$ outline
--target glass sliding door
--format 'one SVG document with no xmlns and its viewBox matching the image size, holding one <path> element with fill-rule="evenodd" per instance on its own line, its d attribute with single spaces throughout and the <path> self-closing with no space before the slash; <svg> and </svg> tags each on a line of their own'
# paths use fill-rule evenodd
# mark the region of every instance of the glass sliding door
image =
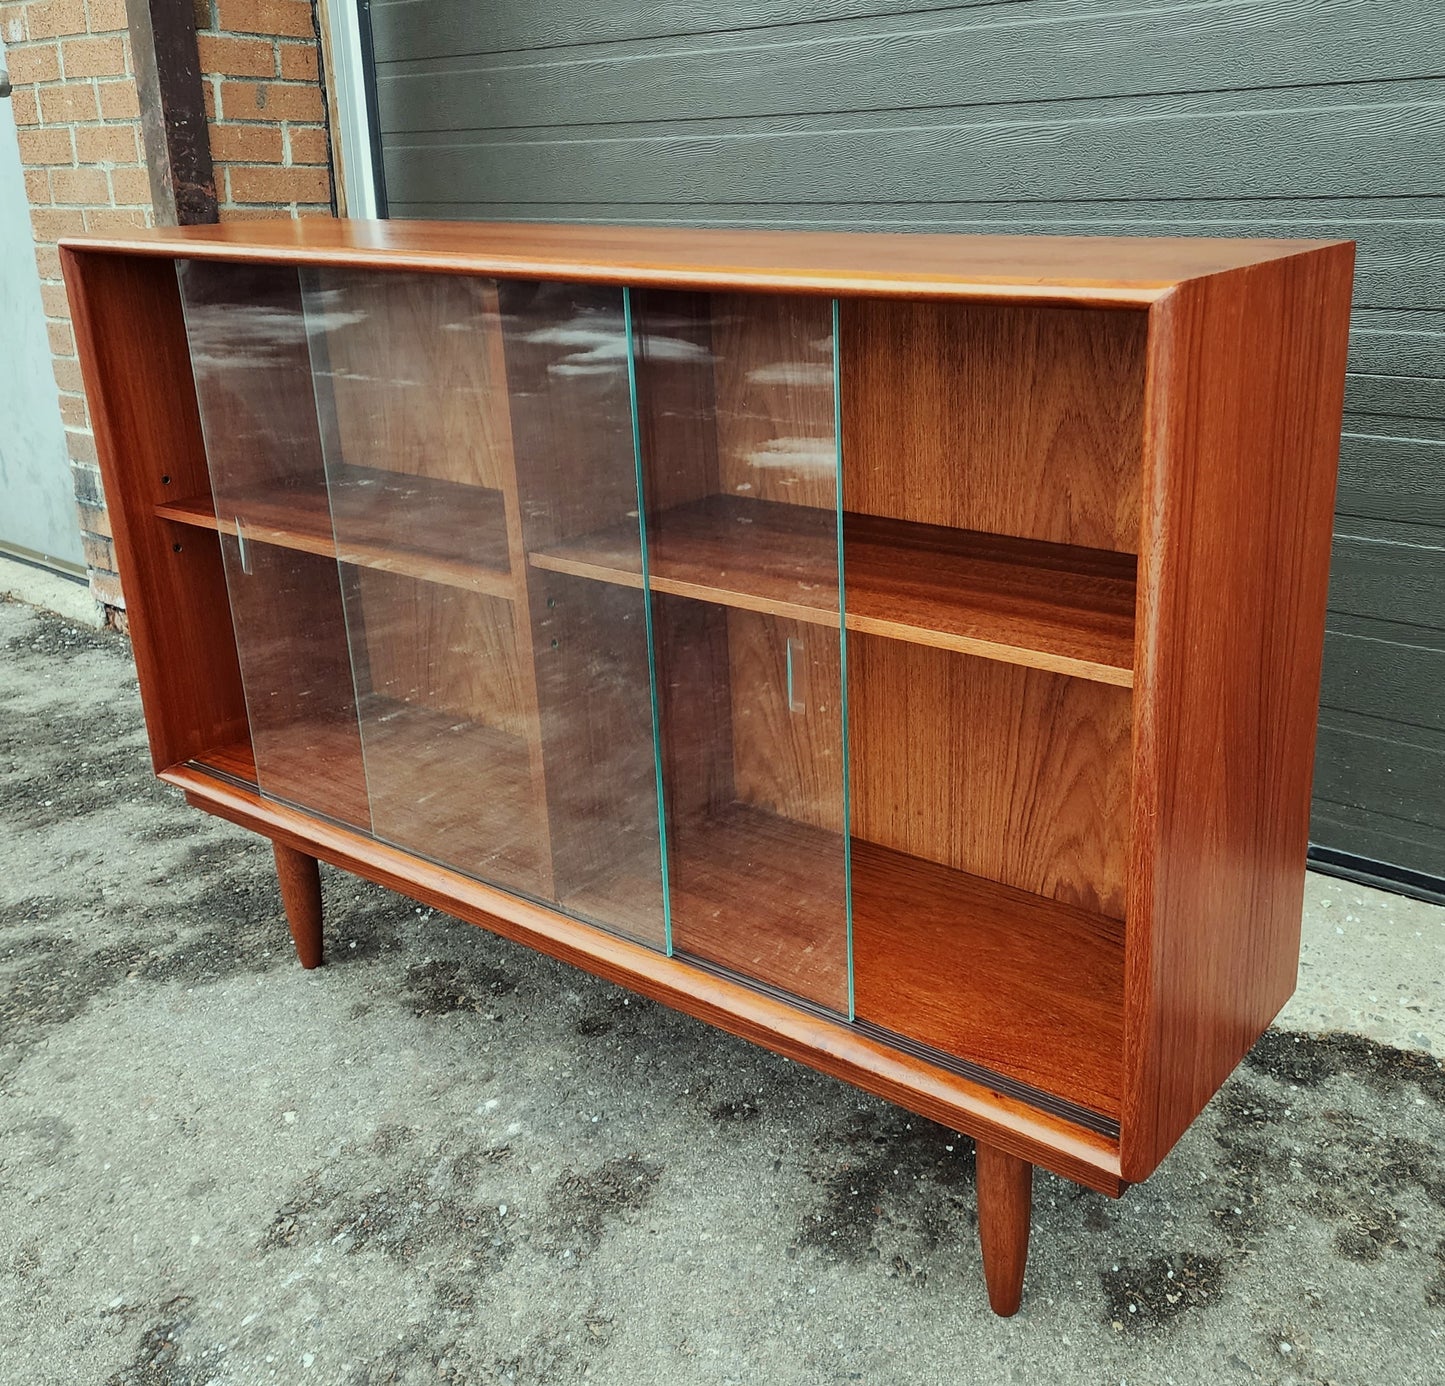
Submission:
<svg viewBox="0 0 1445 1386">
<path fill-rule="evenodd" d="M 550 897 L 550 856 L 541 769 L 536 693 L 518 537 L 516 488 L 496 284 L 479 278 L 308 268 L 301 274 L 326 477 L 335 533 L 373 830 L 378 837 L 494 884 L 538 898 Z"/>
<path fill-rule="evenodd" d="M 227 770 L 253 760 L 255 781 L 263 794 L 365 829 L 371 822 L 321 444 L 314 407 L 308 347 L 299 281 L 295 269 L 181 261 L 178 272 L 212 489 L 211 497 L 188 498 L 200 512 L 212 508 L 222 548 L 250 728 L 250 747 L 226 756 Z"/>
</svg>

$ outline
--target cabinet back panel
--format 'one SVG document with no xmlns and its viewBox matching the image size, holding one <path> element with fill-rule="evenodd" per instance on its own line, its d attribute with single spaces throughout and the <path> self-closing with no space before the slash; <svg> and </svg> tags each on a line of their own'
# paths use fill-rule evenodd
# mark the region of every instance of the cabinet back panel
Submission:
<svg viewBox="0 0 1445 1386">
<path fill-rule="evenodd" d="M 836 452 L 833 380 L 831 304 L 827 299 L 719 294 L 711 297 L 719 487 L 723 495 L 832 509 L 836 506 Z"/>
<path fill-rule="evenodd" d="M 520 668 L 511 601 L 372 569 L 348 568 L 348 616 L 351 621 L 359 689 L 398 702 L 411 704 L 521 737 L 534 735 Z"/>
<path fill-rule="evenodd" d="M 842 736 L 839 633 L 836 629 L 745 611 L 731 610 L 727 612 L 734 790 L 737 801 L 819 829 L 842 832 Z"/>
<path fill-rule="evenodd" d="M 307 305 L 319 369 L 329 367 L 328 387 L 344 463 L 501 490 L 510 468 L 506 381 L 495 377 L 497 356 L 488 343 L 500 330 L 496 287 L 491 281 L 446 276 L 323 270 L 306 273 Z"/>
<path fill-rule="evenodd" d="M 1131 697 L 1128 689 L 873 636 L 849 635 L 849 708 L 853 836 L 1122 920 L 1128 840 Z"/>
<path fill-rule="evenodd" d="M 847 299 L 840 301 L 844 509 L 960 528 L 1124 552 L 1138 551 L 1146 314 L 1131 312 Z"/>
</svg>

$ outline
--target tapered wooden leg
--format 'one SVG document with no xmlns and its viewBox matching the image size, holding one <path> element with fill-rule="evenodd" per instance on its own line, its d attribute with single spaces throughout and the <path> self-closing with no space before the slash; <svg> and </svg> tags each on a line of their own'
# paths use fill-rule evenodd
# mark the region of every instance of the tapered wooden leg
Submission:
<svg viewBox="0 0 1445 1386">
<path fill-rule="evenodd" d="M 279 842 L 273 843 L 281 896 L 298 957 L 304 969 L 312 969 L 321 965 L 323 953 L 322 908 L 318 860 Z"/>
<path fill-rule="evenodd" d="M 1029 1240 L 1033 1165 L 981 1141 L 977 1145 L 977 1187 L 979 1232 L 990 1305 L 996 1314 L 1006 1317 L 1014 1315 L 1020 1304 Z"/>
</svg>

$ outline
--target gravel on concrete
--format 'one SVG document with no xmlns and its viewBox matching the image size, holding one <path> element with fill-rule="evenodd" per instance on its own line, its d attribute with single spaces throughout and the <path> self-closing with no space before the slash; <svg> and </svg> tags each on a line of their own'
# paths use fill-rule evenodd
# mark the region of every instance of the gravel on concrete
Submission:
<svg viewBox="0 0 1445 1386">
<path fill-rule="evenodd" d="M 1152 1180 L 1116 1203 L 1043 1173 L 1036 1176 L 1032 1258 L 1022 1312 L 1005 1323 L 987 1312 L 976 1244 L 972 1142 L 845 1086 L 376 887 L 327 871 L 328 967 L 305 974 L 292 957 L 266 843 L 190 809 L 151 777 L 127 642 L 0 602 L 0 1383 L 182 1386 L 216 1383 L 767 1383 L 989 1383 L 1312 1383 L 1433 1386 L 1445 1380 L 1445 1081 L 1441 1065 L 1445 910 L 1318 877 L 1310 880 L 1301 993 Z"/>
</svg>

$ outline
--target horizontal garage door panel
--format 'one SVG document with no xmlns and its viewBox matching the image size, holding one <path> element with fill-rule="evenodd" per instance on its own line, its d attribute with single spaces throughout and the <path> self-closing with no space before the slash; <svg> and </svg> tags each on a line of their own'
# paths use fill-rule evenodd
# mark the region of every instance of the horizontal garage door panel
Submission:
<svg viewBox="0 0 1445 1386">
<path fill-rule="evenodd" d="M 842 168 L 853 196 L 871 202 L 909 201 L 954 184 L 963 165 L 973 194 L 988 199 L 1154 198 L 1175 196 L 1183 186 L 1202 196 L 1363 197 L 1379 191 L 1379 167 L 1384 163 L 1417 194 L 1445 194 L 1445 161 L 1439 157 L 1445 122 L 1445 80 L 1371 85 L 1366 100 L 1333 87 L 1052 103 L 1041 113 L 1018 107 L 864 115 L 842 124 L 835 115 L 790 117 L 788 121 L 711 120 L 662 125 L 618 125 L 580 135 L 574 127 L 540 127 L 521 134 L 401 135 L 388 148 L 385 164 L 388 193 L 400 202 L 479 201 L 500 183 L 521 200 L 601 200 L 627 187 L 638 202 L 687 200 L 703 184 L 734 202 L 814 203 L 835 196 Z M 1236 157 L 1241 146 L 1253 152 L 1247 161 Z"/>
<path fill-rule="evenodd" d="M 935 11 L 922 26 L 916 13 L 763 29 L 516 51 L 465 53 L 428 61 L 391 61 L 378 74 L 378 96 L 390 130 L 499 130 L 536 125 L 539 112 L 566 110 L 572 125 L 613 125 L 626 122 L 693 121 L 704 115 L 742 117 L 1069 101 L 1194 89 L 1201 71 L 1229 71 L 1235 88 L 1293 87 L 1368 75 L 1372 81 L 1429 77 L 1439 71 L 1438 53 L 1445 48 L 1445 9 L 1422 10 L 1417 0 L 1333 5 L 1329 22 L 1300 28 L 1297 5 L 1253 1 L 1145 11 L 1129 5 L 1028 4 L 977 10 Z M 1405 11 L 1414 15 L 1419 42 L 1400 46 L 1391 31 Z M 1250 43 L 1240 43 L 1240 25 L 1250 26 Z M 899 93 L 899 73 L 907 73 L 906 93 Z"/>
<path fill-rule="evenodd" d="M 1431 526 L 1445 526 L 1445 442 L 1438 435 L 1439 425 L 1429 420 L 1377 420 L 1347 417 L 1346 432 L 1342 439 L 1337 500 L 1337 529 L 1349 531 L 1345 517 L 1387 520 Z M 1374 422 L 1392 422 L 1400 432 L 1390 437 L 1353 431 Z M 1437 432 L 1437 436 L 1421 437 L 1428 429 Z M 1423 535 L 1422 540 L 1439 539 L 1439 535 Z"/>
<path fill-rule="evenodd" d="M 1341 805 L 1317 798 L 1313 807 L 1311 826 L 1312 842 L 1339 848 L 1361 858 L 1439 879 L 1445 878 L 1445 831 L 1408 822 L 1356 805 Z"/>
<path fill-rule="evenodd" d="M 1331 611 L 1435 631 L 1445 630 L 1445 535 L 1425 527 L 1417 539 L 1387 539 L 1374 536 L 1336 533 L 1329 600 Z"/>
<path fill-rule="evenodd" d="M 1339 721 L 1344 713 L 1400 724 L 1400 736 L 1426 735 L 1434 739 L 1445 737 L 1445 699 L 1440 698 L 1440 689 L 1445 686 L 1445 640 L 1431 646 L 1331 630 L 1326 639 L 1321 696 L 1322 721 Z M 1445 801 L 1445 789 L 1437 789 L 1437 797 Z"/>
<path fill-rule="evenodd" d="M 1315 792 L 1321 800 L 1340 804 L 1367 803 L 1377 812 L 1396 819 L 1438 829 L 1445 828 L 1445 797 L 1439 793 L 1439 786 L 1445 783 L 1445 749 L 1421 746 L 1387 736 L 1373 736 L 1322 724 L 1319 732 Z"/>
</svg>

